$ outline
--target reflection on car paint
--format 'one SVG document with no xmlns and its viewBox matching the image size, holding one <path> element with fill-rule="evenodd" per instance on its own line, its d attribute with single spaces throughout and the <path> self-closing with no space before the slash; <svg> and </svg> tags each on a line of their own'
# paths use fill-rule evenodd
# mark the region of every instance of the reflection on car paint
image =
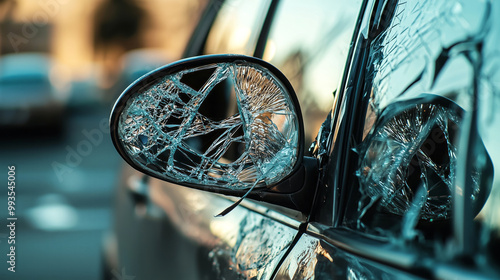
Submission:
<svg viewBox="0 0 500 280">
<path fill-rule="evenodd" d="M 418 279 L 405 273 L 393 269 L 389 267 L 385 267 L 360 258 L 335 248 L 326 243 L 322 242 L 318 239 L 309 235 L 302 235 L 297 243 L 280 268 L 275 278 L 277 280 L 300 280 L 304 279 L 308 280 L 317 279 L 356 279 L 360 280 L 365 279 Z"/>
<path fill-rule="evenodd" d="M 269 279 L 280 259 L 284 256 L 285 252 L 290 246 L 295 235 L 295 231 L 268 218 L 253 213 L 244 217 L 239 226 L 239 231 L 236 243 L 232 246 L 219 246 L 212 250 L 209 255 L 218 279 Z M 236 278 L 226 278 L 229 274 Z"/>
<path fill-rule="evenodd" d="M 127 106 L 120 118 L 120 139 L 133 161 L 162 178 L 166 177 L 173 181 L 201 184 L 232 189 L 248 189 L 254 186 L 275 183 L 292 170 L 297 160 L 298 130 L 298 117 L 295 115 L 293 105 L 280 82 L 271 74 L 257 65 L 242 62 L 235 64 L 214 64 L 194 69 L 187 69 L 166 77 L 140 91 Z M 237 111 L 225 119 L 215 120 L 201 113 L 200 108 L 207 97 L 217 86 L 227 82 L 234 87 L 233 93 L 237 103 Z M 208 71 L 207 80 L 198 90 L 185 81 L 185 76 Z M 201 135 L 212 135 L 216 138 L 211 145 L 205 149 L 200 149 Z M 229 151 L 236 144 L 241 145 L 239 153 L 233 160 L 228 158 Z"/>
<path fill-rule="evenodd" d="M 302 236 L 298 243 L 294 247 L 292 253 L 288 256 L 277 275 L 276 279 L 282 280 L 289 279 L 314 279 L 315 269 L 318 262 L 318 256 L 319 252 L 324 252 L 324 250 L 319 243 L 319 239 L 314 239 L 308 236 Z M 328 260 L 332 261 L 331 256 L 327 255 Z"/>
<path fill-rule="evenodd" d="M 298 231 L 243 207 L 235 208 L 232 212 L 223 217 L 214 217 L 215 213 L 230 205 L 232 202 L 222 197 L 192 189 L 184 188 L 171 184 L 167 185 L 153 178 L 151 185 L 151 197 L 165 212 L 167 216 L 185 236 L 209 249 L 203 258 L 210 260 L 211 271 L 205 272 L 215 279 L 269 279 L 278 263 L 292 243 Z"/>
</svg>

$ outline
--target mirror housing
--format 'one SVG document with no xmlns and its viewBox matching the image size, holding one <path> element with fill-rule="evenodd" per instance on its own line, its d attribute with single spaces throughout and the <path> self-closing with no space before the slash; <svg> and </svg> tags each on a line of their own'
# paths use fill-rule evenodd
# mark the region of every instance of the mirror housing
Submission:
<svg viewBox="0 0 500 280">
<path fill-rule="evenodd" d="M 247 197 L 283 206 L 304 212 L 309 212 L 316 186 L 317 174 L 316 158 L 304 158 L 304 127 L 298 101 L 290 83 L 280 71 L 270 64 L 257 58 L 239 55 L 208 55 L 181 60 L 157 69 L 143 76 L 128 87 L 116 101 L 110 120 L 111 136 L 115 147 L 128 164 L 146 174 L 168 182 L 207 191 L 240 197 L 249 192 Z"/>
</svg>

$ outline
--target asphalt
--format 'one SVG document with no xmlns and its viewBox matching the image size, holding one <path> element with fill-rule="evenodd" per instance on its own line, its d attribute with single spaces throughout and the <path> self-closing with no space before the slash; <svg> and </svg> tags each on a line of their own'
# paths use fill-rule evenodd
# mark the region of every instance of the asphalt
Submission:
<svg viewBox="0 0 500 280">
<path fill-rule="evenodd" d="M 106 125 L 109 114 L 110 106 L 95 106 L 84 108 L 71 108 L 64 117 L 62 133 L 53 135 L 44 135 L 43 131 L 24 130 L 21 136 L 15 133 L 3 134 L 0 141 L 0 279 L 39 279 L 43 280 L 72 279 L 99 279 L 103 273 L 101 263 L 103 238 L 112 224 L 113 194 L 122 165 L 122 161 L 112 145 Z M 15 166 L 15 215 L 9 215 L 8 204 L 8 166 Z M 13 245 L 15 246 L 15 273 L 7 270 L 12 265 L 7 262 Z M 9 239 L 12 231 L 6 226 L 15 221 L 14 237 Z M 14 239 L 16 244 L 7 243 Z"/>
</svg>

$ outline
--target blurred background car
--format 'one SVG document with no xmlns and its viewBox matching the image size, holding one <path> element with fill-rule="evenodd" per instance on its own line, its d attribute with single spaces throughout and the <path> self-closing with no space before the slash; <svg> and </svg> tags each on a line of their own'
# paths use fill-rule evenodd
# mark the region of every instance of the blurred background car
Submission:
<svg viewBox="0 0 500 280">
<path fill-rule="evenodd" d="M 59 131 L 63 127 L 65 105 L 67 94 L 55 87 L 53 80 L 55 79 L 54 74 L 53 62 L 50 57 L 42 53 L 22 53 L 7 55 L 0 57 L 0 125 L 4 128 L 20 128 L 28 130 L 33 129 L 46 129 L 47 134 Z"/>
</svg>

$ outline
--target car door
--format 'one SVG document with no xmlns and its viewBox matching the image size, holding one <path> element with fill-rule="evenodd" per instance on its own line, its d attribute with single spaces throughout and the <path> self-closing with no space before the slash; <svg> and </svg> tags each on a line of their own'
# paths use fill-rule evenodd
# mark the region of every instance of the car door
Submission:
<svg viewBox="0 0 500 280">
<path fill-rule="evenodd" d="M 327 122 L 323 125 L 325 141 L 318 141 L 318 145 L 327 144 L 316 149 L 325 163 L 325 171 L 320 192 L 310 224 L 279 269 L 276 279 L 412 279 L 416 278 L 459 279 L 493 279 L 499 277 L 490 267 L 491 252 L 482 251 L 477 241 L 481 223 L 487 223 L 485 217 L 492 214 L 490 197 L 492 183 L 495 148 L 487 145 L 479 136 L 473 116 L 478 113 L 475 98 L 488 101 L 488 91 L 484 92 L 477 88 L 477 81 L 483 79 L 477 70 L 482 68 L 479 58 L 489 52 L 476 47 L 495 35 L 483 33 L 491 28 L 491 14 L 496 10 L 487 2 L 461 1 L 428 2 L 422 1 L 364 1 L 364 10 L 360 16 L 349 64 L 337 97 L 331 124 Z M 486 234 L 480 240 L 486 244 L 495 239 Z M 490 84 L 492 80 L 484 79 L 484 84 Z M 468 158 L 468 150 L 475 154 Z"/>
</svg>

